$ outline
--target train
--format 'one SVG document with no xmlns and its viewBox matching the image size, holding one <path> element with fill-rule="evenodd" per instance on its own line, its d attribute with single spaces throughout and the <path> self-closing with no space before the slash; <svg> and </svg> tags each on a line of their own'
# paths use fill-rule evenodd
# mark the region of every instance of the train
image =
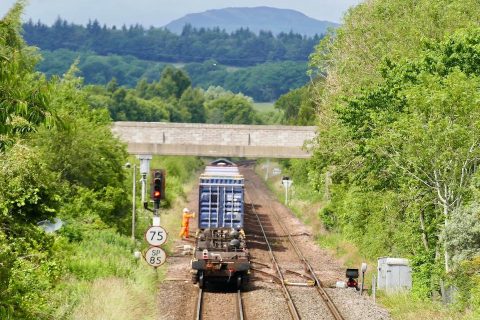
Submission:
<svg viewBox="0 0 480 320">
<path fill-rule="evenodd" d="M 250 270 L 251 266 L 244 228 L 244 215 L 245 211 L 244 194 L 244 177 L 240 174 L 238 166 L 234 163 L 225 159 L 217 159 L 206 166 L 204 173 L 199 177 L 199 191 L 197 225 L 193 255 L 191 262 L 192 282 L 202 288 L 210 281 L 219 281 L 234 285 L 239 289 L 249 281 Z"/>
</svg>

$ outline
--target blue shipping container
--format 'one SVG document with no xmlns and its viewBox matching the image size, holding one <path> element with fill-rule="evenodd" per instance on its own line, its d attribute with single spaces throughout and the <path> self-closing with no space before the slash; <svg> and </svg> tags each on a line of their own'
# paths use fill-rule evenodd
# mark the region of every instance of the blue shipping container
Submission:
<svg viewBox="0 0 480 320">
<path fill-rule="evenodd" d="M 202 175 L 200 179 L 199 188 L 199 204 L 198 225 L 200 229 L 213 228 L 232 228 L 239 229 L 243 228 L 244 218 L 244 178 L 240 175 L 232 176 L 212 175 Z"/>
</svg>

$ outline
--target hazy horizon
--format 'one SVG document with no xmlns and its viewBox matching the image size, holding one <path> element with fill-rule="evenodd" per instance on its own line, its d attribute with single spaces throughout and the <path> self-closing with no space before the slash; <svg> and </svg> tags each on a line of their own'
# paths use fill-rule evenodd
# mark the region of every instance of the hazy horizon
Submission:
<svg viewBox="0 0 480 320">
<path fill-rule="evenodd" d="M 152 26 L 158 27 L 163 26 L 190 13 L 195 13 L 213 9 L 220 9 L 230 7 L 251 7 L 266 6 L 284 9 L 291 9 L 299 11 L 308 16 L 316 19 L 340 23 L 343 15 L 348 8 L 363 1 L 360 0 L 320 0 L 313 2 L 309 0 L 299 0 L 293 3 L 285 0 L 243 0 L 227 1 L 213 0 L 203 3 L 196 0 L 139 0 L 135 1 L 127 0 L 104 0 L 100 1 L 90 0 L 83 0 L 75 1 L 73 6 L 71 1 L 59 0 L 30 0 L 25 10 L 24 21 L 31 19 L 35 22 L 39 20 L 47 24 L 51 24 L 59 17 L 71 22 L 79 24 L 86 24 L 90 20 L 97 20 L 103 24 L 120 26 L 124 25 L 140 24 L 147 27 Z M 4 15 L 14 4 L 16 0 L 5 0 L 0 3 L 0 16 Z"/>
</svg>

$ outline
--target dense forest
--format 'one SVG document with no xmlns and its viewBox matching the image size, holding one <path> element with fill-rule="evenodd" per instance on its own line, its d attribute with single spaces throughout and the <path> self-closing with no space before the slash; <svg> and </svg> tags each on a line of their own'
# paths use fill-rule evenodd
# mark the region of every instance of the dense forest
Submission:
<svg viewBox="0 0 480 320">
<path fill-rule="evenodd" d="M 202 63 L 189 63 L 175 66 L 186 71 L 192 82 L 193 86 L 207 89 L 211 86 L 219 86 L 229 91 L 245 94 L 260 102 L 274 101 L 283 94 L 292 89 L 299 88 L 308 82 L 306 62 L 285 61 L 264 63 L 254 66 L 242 68 L 227 67 L 214 60 L 208 60 Z M 54 75 L 61 75 L 68 71 L 71 65 L 78 60 L 79 76 L 83 77 L 86 84 L 105 84 L 114 78 L 119 85 L 134 88 L 141 79 L 151 82 L 159 80 L 161 74 L 168 65 L 167 63 L 141 60 L 132 56 L 125 56 L 113 55 L 103 56 L 89 52 L 79 52 L 63 49 L 53 51 L 41 50 L 42 60 L 36 68 L 50 77 Z"/>
<path fill-rule="evenodd" d="M 307 162 L 290 161 L 288 165 L 298 184 L 303 183 L 323 195 L 323 208 L 317 215 L 327 229 L 356 245 L 364 257 L 373 260 L 382 256 L 409 257 L 413 272 L 413 292 L 404 313 L 410 313 L 411 318 L 435 318 L 449 314 L 447 309 L 444 313 L 429 313 L 427 304 L 417 305 L 413 301 L 438 301 L 440 296 L 448 302 L 450 298 L 444 292 L 453 292 L 453 318 L 463 318 L 457 311 L 464 310 L 466 319 L 477 319 L 480 315 L 480 292 L 478 288 L 480 268 L 480 218 L 479 214 L 480 116 L 480 30 L 478 1 L 403 0 L 399 1 L 377 0 L 365 2 L 350 10 L 336 33 L 327 36 L 316 49 L 310 63 L 314 73 L 323 75 L 311 86 L 311 94 L 303 98 L 292 93 L 280 99 L 287 110 L 293 110 L 293 120 L 298 119 L 299 109 L 288 108 L 295 100 L 314 105 L 320 129 L 313 149 L 314 157 Z M 398 306 L 404 300 L 398 299 L 392 303 Z"/>
<path fill-rule="evenodd" d="M 122 56 L 129 55 L 144 60 L 168 62 L 203 62 L 207 60 L 214 60 L 221 64 L 236 66 L 251 66 L 270 61 L 307 61 L 315 46 L 321 38 L 320 36 L 308 37 L 293 33 L 281 33 L 275 36 L 270 32 L 262 31 L 258 35 L 247 29 L 240 29 L 231 33 L 218 29 L 197 29 L 187 24 L 180 35 L 175 34 L 166 29 L 152 27 L 147 29 L 140 25 L 131 26 L 113 27 L 102 26 L 97 20 L 90 22 L 85 26 L 73 24 L 59 18 L 51 27 L 40 22 L 36 23 L 30 21 L 24 24 L 24 37 L 28 44 L 39 47 L 44 50 L 53 51 L 59 49 L 67 49 L 75 51 L 88 51 L 102 55 L 114 54 Z"/>
</svg>

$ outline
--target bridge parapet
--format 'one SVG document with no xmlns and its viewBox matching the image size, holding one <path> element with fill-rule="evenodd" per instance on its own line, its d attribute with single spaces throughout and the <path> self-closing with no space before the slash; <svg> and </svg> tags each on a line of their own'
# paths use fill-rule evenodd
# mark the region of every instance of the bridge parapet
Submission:
<svg viewBox="0 0 480 320">
<path fill-rule="evenodd" d="M 280 158 L 307 158 L 311 155 L 304 147 L 308 147 L 308 142 L 315 137 L 316 127 L 310 126 L 285 126 L 251 125 L 198 124 L 188 123 L 162 123 L 140 122 L 115 122 L 112 130 L 121 140 L 127 143 L 129 152 L 133 154 L 193 155 L 197 156 L 228 157 L 257 157 Z"/>
</svg>

